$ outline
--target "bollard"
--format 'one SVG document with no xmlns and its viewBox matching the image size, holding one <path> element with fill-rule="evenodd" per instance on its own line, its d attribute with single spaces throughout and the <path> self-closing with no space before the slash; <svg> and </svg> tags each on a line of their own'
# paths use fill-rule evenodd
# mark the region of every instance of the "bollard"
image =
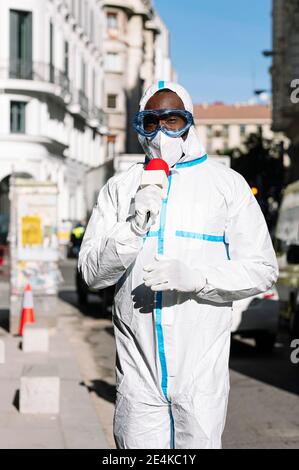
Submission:
<svg viewBox="0 0 299 470">
<path fill-rule="evenodd" d="M 35 324 L 27 324 L 24 329 L 23 335 L 22 348 L 23 352 L 49 352 L 49 333 L 48 329 L 42 327 Z"/>
<path fill-rule="evenodd" d="M 57 368 L 49 364 L 37 364 L 35 365 L 28 365 L 24 367 L 23 373 L 21 378 L 20 397 L 20 412 L 23 414 L 59 414 L 60 405 L 60 381 Z"/>
</svg>

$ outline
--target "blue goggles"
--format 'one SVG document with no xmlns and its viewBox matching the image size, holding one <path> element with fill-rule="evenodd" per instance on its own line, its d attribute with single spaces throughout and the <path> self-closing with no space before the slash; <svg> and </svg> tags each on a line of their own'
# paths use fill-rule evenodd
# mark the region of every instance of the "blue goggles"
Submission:
<svg viewBox="0 0 299 470">
<path fill-rule="evenodd" d="M 189 111 L 177 109 L 163 109 L 159 110 L 147 110 L 136 113 L 133 122 L 133 126 L 136 132 L 149 139 L 153 139 L 160 130 L 168 136 L 173 138 L 180 137 L 189 130 L 189 129 L 194 123 L 192 114 Z"/>
</svg>

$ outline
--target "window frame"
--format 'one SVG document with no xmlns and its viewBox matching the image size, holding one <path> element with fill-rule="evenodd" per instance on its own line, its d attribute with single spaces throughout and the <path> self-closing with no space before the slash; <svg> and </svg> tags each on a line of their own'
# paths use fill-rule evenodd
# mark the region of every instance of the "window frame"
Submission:
<svg viewBox="0 0 299 470">
<path fill-rule="evenodd" d="M 108 11 L 106 15 L 107 27 L 108 30 L 118 31 L 119 29 L 119 16 L 117 12 L 109 11 Z M 115 21 L 113 26 L 113 23 L 111 26 L 110 22 L 111 18 L 114 18 Z"/>
<path fill-rule="evenodd" d="M 107 109 L 112 110 L 117 110 L 118 106 L 118 95 L 115 93 L 108 93 L 107 95 L 106 104 Z M 114 97 L 114 100 L 115 106 L 110 106 L 109 103 L 109 99 L 113 99 L 111 98 Z"/>
<path fill-rule="evenodd" d="M 24 101 L 10 100 L 10 133 L 13 134 L 26 134 L 26 108 L 27 102 Z M 13 116 L 13 107 L 16 105 L 21 105 L 19 110 L 17 111 L 18 115 L 17 116 Z"/>
</svg>

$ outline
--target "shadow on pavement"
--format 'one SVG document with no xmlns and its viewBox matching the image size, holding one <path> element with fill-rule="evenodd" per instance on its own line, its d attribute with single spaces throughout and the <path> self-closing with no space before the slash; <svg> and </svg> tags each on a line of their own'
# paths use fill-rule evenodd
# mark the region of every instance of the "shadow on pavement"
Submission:
<svg viewBox="0 0 299 470">
<path fill-rule="evenodd" d="M 9 310 L 7 309 L 0 309 L 0 327 L 8 332 L 9 332 Z"/>
<path fill-rule="evenodd" d="M 91 381 L 92 385 L 88 386 L 84 383 L 82 381 L 81 385 L 86 387 L 89 392 L 95 392 L 97 396 L 98 396 L 109 402 L 114 404 L 115 403 L 116 395 L 116 390 L 115 385 L 111 385 L 111 384 L 103 380 L 96 379 Z"/>
<path fill-rule="evenodd" d="M 16 409 L 18 412 L 20 409 L 20 390 L 18 390 L 20 389 L 16 390 L 13 401 L 13 405 Z"/>
<path fill-rule="evenodd" d="M 299 365 L 292 364 L 290 357 L 292 350 L 290 347 L 290 342 L 287 335 L 280 335 L 272 353 L 262 354 L 252 345 L 232 338 L 230 364 L 230 368 L 235 371 L 251 378 L 294 394 L 299 395 Z"/>
<path fill-rule="evenodd" d="M 112 326 L 110 327 L 105 327 L 105 328 L 106 334 L 107 332 L 110 336 L 114 337 L 114 327 Z"/>
<path fill-rule="evenodd" d="M 111 317 L 111 313 L 107 311 L 104 307 L 100 297 L 95 295 L 93 296 L 90 295 L 90 299 L 87 304 L 80 305 L 78 301 L 76 292 L 73 290 L 61 290 L 58 295 L 61 300 L 68 303 L 76 308 L 84 315 L 93 318 L 102 319 L 106 319 Z"/>
</svg>

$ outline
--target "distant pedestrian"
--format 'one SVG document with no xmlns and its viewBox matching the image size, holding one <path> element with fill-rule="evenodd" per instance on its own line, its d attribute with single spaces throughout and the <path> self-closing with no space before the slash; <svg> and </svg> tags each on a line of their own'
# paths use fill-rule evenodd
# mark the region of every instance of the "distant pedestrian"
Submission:
<svg viewBox="0 0 299 470">
<path fill-rule="evenodd" d="M 77 257 L 79 253 L 83 238 L 85 231 L 85 226 L 80 222 L 78 223 L 77 223 L 73 229 L 72 229 L 70 238 L 71 250 L 73 256 Z"/>
</svg>

